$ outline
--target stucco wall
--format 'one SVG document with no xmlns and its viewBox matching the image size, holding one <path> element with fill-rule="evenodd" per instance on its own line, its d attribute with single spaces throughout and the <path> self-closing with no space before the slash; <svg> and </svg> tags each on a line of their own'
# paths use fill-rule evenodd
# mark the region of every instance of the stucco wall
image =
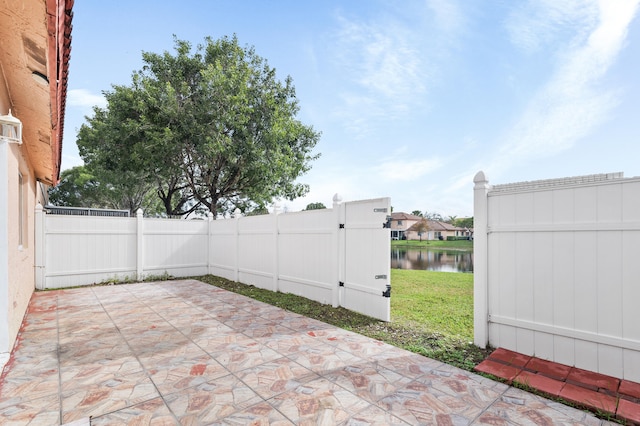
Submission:
<svg viewBox="0 0 640 426">
<path fill-rule="evenodd" d="M 8 317 L 9 347 L 12 347 L 18 332 L 32 294 L 35 288 L 34 269 L 35 261 L 34 238 L 34 216 L 36 197 L 36 183 L 32 170 L 28 167 L 27 160 L 22 152 L 23 146 L 10 143 L 8 159 L 8 221 L 9 225 L 8 234 Z M 19 204 L 20 198 L 19 193 L 20 189 L 23 193 L 23 213 L 22 245 L 20 245 L 20 231 L 19 222 L 20 208 Z M 19 183 L 19 173 L 22 174 L 22 189 Z"/>
<path fill-rule="evenodd" d="M 0 244 L 0 353 L 11 351 L 35 286 L 34 271 L 35 258 L 34 241 L 34 214 L 37 192 L 37 184 L 24 146 L 0 140 L 0 199 L 0 233 L 2 240 Z M 19 204 L 19 172 L 23 178 L 23 243 L 20 247 Z M 0 114 L 5 115 L 9 110 L 9 97 L 4 84 L 0 84 Z"/>
</svg>

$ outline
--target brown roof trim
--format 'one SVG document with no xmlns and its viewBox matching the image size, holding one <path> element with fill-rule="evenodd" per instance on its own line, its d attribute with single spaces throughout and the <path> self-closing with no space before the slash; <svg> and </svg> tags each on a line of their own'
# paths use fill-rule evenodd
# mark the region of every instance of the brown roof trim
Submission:
<svg viewBox="0 0 640 426">
<path fill-rule="evenodd" d="M 52 178 L 54 186 L 59 182 L 62 153 L 62 143 L 64 131 L 64 121 L 68 83 L 69 65 L 71 46 L 72 21 L 73 15 L 72 8 L 75 0 L 47 0 L 47 19 L 49 43 L 48 60 L 48 71 L 50 91 L 52 135 L 51 139 L 52 157 Z"/>
<path fill-rule="evenodd" d="M 422 220 L 423 218 L 419 216 L 402 212 L 398 212 L 396 213 L 392 213 L 391 216 L 391 220 Z"/>
</svg>

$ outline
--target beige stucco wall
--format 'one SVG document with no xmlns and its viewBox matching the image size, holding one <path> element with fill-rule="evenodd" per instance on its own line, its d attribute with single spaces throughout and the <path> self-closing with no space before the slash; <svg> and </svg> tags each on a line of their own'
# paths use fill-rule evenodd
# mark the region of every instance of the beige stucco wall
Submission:
<svg viewBox="0 0 640 426">
<path fill-rule="evenodd" d="M 8 159 L 8 188 L 9 202 L 8 221 L 9 225 L 8 238 L 8 304 L 8 328 L 11 348 L 18 332 L 32 294 L 35 288 L 35 278 L 34 269 L 35 261 L 34 238 L 34 219 L 37 188 L 33 172 L 30 168 L 20 145 L 11 144 Z M 22 174 L 23 182 L 21 190 L 23 191 L 23 245 L 19 245 L 20 237 L 19 216 L 20 212 L 19 201 L 19 173 Z"/>
<path fill-rule="evenodd" d="M 24 146 L 0 140 L 0 179 L 4 179 L 0 209 L 0 224 L 3 228 L 0 237 L 4 239 L 0 253 L 0 281 L 0 313 L 0 352 L 10 352 L 14 344 L 31 296 L 35 288 L 34 267 L 35 261 L 34 238 L 34 213 L 38 187 Z M 0 115 L 8 114 L 10 102 L 5 85 L 0 83 Z M 19 205 L 20 197 L 19 172 L 23 178 L 23 244 L 20 246 Z"/>
</svg>

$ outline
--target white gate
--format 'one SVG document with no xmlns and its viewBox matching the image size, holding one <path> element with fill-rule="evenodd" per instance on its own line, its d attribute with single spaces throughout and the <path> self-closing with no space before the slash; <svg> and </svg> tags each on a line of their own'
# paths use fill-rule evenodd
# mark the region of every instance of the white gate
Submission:
<svg viewBox="0 0 640 426">
<path fill-rule="evenodd" d="M 390 321 L 390 231 L 387 226 L 389 216 L 391 212 L 389 197 L 369 200 L 344 203 L 344 255 L 349 261 L 345 262 L 344 279 L 340 282 L 342 297 L 341 305 L 348 309 L 363 313 L 369 316 L 386 321 Z"/>
</svg>

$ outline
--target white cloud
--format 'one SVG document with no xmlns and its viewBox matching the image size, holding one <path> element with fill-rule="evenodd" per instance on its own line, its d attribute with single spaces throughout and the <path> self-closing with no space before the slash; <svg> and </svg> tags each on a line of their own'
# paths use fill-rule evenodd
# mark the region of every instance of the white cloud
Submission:
<svg viewBox="0 0 640 426">
<path fill-rule="evenodd" d="M 403 159 L 398 158 L 385 161 L 375 168 L 376 173 L 387 182 L 409 181 L 407 182 L 415 181 L 423 176 L 435 171 L 442 166 L 442 162 L 439 158 L 429 159 Z"/>
<path fill-rule="evenodd" d="M 340 28 L 337 35 L 337 62 L 347 73 L 344 77 L 353 81 L 369 95 L 383 97 L 382 101 L 391 107 L 403 109 L 403 105 L 425 91 L 427 77 L 424 73 L 426 67 L 421 58 L 420 46 L 416 42 L 415 36 L 404 26 L 391 19 L 387 19 L 376 22 L 359 22 L 341 17 L 339 20 Z"/>
<path fill-rule="evenodd" d="M 560 13 L 557 8 L 549 12 L 550 24 L 558 32 L 569 30 L 580 24 L 589 26 L 590 30 L 585 36 L 578 30 L 568 49 L 561 43 L 556 45 L 557 65 L 549 80 L 533 98 L 520 118 L 508 133 L 489 169 L 494 174 L 528 159 L 546 157 L 568 149 L 606 120 L 617 103 L 618 93 L 611 89 L 606 90 L 598 87 L 599 82 L 613 64 L 624 44 L 628 27 L 638 10 L 638 1 L 611 2 L 604 0 L 599 3 L 597 25 L 591 27 L 592 16 L 586 19 L 584 14 L 577 14 L 573 22 L 567 14 L 571 7 L 567 8 Z M 531 27 L 541 28 L 540 16 L 533 14 Z"/>
<path fill-rule="evenodd" d="M 105 107 L 107 104 L 106 100 L 104 96 L 95 94 L 85 89 L 72 89 L 67 91 L 67 104 L 72 107 L 91 108 L 94 106 Z"/>
<path fill-rule="evenodd" d="M 441 71 L 450 57 L 451 49 L 464 25 L 462 10 L 454 1 L 430 0 L 421 2 L 410 2 L 402 9 L 383 2 L 372 4 L 371 13 L 365 18 L 338 12 L 334 29 L 322 48 L 331 59 L 328 63 L 334 68 L 326 74 L 339 76 L 330 83 L 335 94 L 335 103 L 331 109 L 333 118 L 339 121 L 353 139 L 370 139 L 380 134 L 381 127 L 388 129 L 419 113 L 425 115 L 431 106 L 429 95 L 431 89 L 441 83 Z"/>
<path fill-rule="evenodd" d="M 575 43 L 587 37 L 590 31 L 597 25 L 598 13 L 597 0 L 566 0 L 562 1 L 552 0 L 531 0 L 525 3 L 517 3 L 518 7 L 512 11 L 506 22 L 506 28 L 513 44 L 527 51 L 532 52 L 547 48 L 548 46 L 568 38 L 567 44 Z"/>
<path fill-rule="evenodd" d="M 427 6 L 431 9 L 435 16 L 434 20 L 441 30 L 447 33 L 455 33 L 465 25 L 465 17 L 457 3 L 449 0 L 427 0 Z"/>
</svg>

